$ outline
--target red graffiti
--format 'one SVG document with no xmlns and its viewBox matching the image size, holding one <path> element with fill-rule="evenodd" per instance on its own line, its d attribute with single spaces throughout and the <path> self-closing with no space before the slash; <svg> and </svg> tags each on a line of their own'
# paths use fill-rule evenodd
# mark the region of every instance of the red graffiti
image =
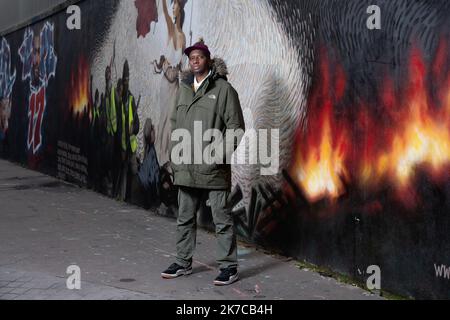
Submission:
<svg viewBox="0 0 450 320">
<path fill-rule="evenodd" d="M 34 155 L 38 151 L 42 143 L 42 131 L 41 133 L 43 116 L 45 109 L 45 87 L 43 86 L 36 92 L 32 92 L 30 97 L 29 104 L 29 110 L 28 115 L 29 119 L 28 134 L 27 142 L 28 144 L 28 149 L 31 149 Z"/>
<path fill-rule="evenodd" d="M 135 5 L 138 11 L 138 15 L 136 23 L 136 27 L 138 39 L 141 35 L 144 39 L 151 29 L 150 25 L 152 21 L 158 22 L 158 12 L 156 2 L 155 0 L 136 0 Z"/>
</svg>

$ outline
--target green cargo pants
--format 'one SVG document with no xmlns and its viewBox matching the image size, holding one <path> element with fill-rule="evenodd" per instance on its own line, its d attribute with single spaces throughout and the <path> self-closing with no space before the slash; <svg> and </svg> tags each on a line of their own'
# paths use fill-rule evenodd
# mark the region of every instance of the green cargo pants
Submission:
<svg viewBox="0 0 450 320">
<path fill-rule="evenodd" d="M 178 196 L 179 212 L 177 222 L 177 264 L 186 267 L 192 263 L 192 259 L 196 244 L 196 235 L 197 219 L 196 214 L 202 202 L 208 197 L 210 201 L 213 219 L 216 228 L 217 244 L 217 262 L 221 269 L 229 267 L 237 267 L 238 263 L 237 258 L 237 251 L 236 234 L 232 215 L 231 214 L 232 208 L 226 208 L 226 201 L 230 193 L 228 190 L 213 190 L 185 187 L 180 186 Z"/>
</svg>

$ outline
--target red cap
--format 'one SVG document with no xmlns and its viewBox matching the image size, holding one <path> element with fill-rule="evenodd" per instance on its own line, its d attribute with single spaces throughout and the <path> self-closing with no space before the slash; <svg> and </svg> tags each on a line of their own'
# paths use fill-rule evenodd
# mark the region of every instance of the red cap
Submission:
<svg viewBox="0 0 450 320">
<path fill-rule="evenodd" d="M 209 59 L 211 55 L 208 46 L 205 45 L 203 40 L 202 37 L 199 41 L 192 46 L 185 49 L 184 53 L 188 56 L 189 56 L 192 51 L 195 50 L 200 50 L 204 52 Z"/>
</svg>

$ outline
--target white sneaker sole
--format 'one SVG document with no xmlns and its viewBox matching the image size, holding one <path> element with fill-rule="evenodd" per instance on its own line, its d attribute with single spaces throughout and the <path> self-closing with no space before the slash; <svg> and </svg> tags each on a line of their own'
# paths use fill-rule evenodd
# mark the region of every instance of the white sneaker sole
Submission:
<svg viewBox="0 0 450 320">
<path fill-rule="evenodd" d="M 173 279 L 184 275 L 188 275 L 192 274 L 192 268 L 188 269 L 182 270 L 178 270 L 176 274 L 173 274 L 161 273 L 162 278 L 167 279 Z"/>
<path fill-rule="evenodd" d="M 237 274 L 233 276 L 227 281 L 221 281 L 215 280 L 214 283 L 216 286 L 222 286 L 229 285 L 235 282 L 239 279 L 239 274 Z"/>
</svg>

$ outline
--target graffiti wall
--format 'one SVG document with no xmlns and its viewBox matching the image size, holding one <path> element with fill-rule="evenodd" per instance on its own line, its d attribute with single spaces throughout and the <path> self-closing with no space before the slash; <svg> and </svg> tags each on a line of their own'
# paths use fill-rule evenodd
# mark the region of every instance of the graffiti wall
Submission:
<svg viewBox="0 0 450 320">
<path fill-rule="evenodd" d="M 182 50 L 203 37 L 215 56 L 223 58 L 229 67 L 229 80 L 239 93 L 247 130 L 278 129 L 280 153 L 278 175 L 261 175 L 261 164 L 235 164 L 232 170 L 233 192 L 230 198 L 239 233 L 246 240 L 348 275 L 365 283 L 370 265 L 380 268 L 382 289 L 414 298 L 450 298 L 450 37 L 450 3 L 445 0 L 347 0 L 229 0 L 86 0 L 78 3 L 81 15 L 79 28 L 69 28 L 69 13 L 62 11 L 44 20 L 0 38 L 0 156 L 116 198 L 175 216 L 177 212 L 177 192 L 169 159 L 170 125 L 168 118 L 178 90 L 181 72 L 188 66 Z M 199 218 L 208 221 L 209 210 L 205 203 Z M 253 151 L 243 148 L 243 156 L 249 158 Z"/>
</svg>

